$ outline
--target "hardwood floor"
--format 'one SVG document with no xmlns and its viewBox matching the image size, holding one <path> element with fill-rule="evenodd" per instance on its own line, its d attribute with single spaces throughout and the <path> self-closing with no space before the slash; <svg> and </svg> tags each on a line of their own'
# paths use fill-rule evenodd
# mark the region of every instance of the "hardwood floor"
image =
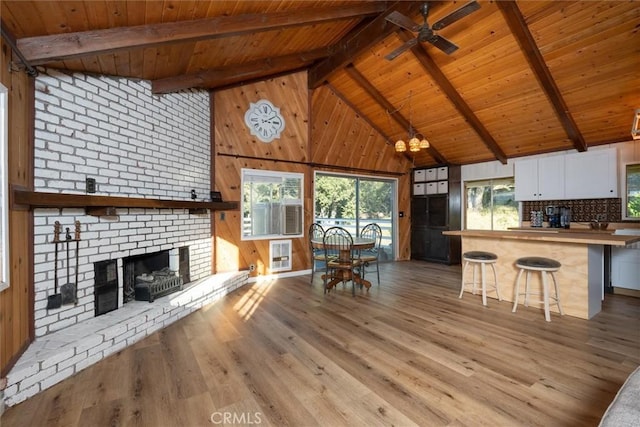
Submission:
<svg viewBox="0 0 640 427">
<path fill-rule="evenodd" d="M 488 307 L 482 307 L 480 297 L 467 294 L 458 300 L 460 267 L 417 262 L 381 264 L 381 286 L 374 283 L 369 292 L 357 290 L 357 296 L 352 298 L 350 284 L 324 295 L 319 274 L 311 287 L 306 276 L 282 279 L 272 283 L 248 286 L 166 328 L 5 412 L 1 426 L 207 426 L 216 425 L 329 426 L 420 425 L 483 426 L 595 426 L 620 386 L 640 362 L 640 299 L 619 295 L 606 296 L 603 311 L 590 321 L 554 314 L 549 324 L 540 310 L 520 306 L 517 313 L 511 313 L 511 303 L 489 299 Z"/>
</svg>

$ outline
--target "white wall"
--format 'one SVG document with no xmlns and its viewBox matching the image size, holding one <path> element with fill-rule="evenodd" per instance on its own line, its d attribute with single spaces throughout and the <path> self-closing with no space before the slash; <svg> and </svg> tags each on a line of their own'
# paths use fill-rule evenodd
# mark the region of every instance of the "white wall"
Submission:
<svg viewBox="0 0 640 427">
<path fill-rule="evenodd" d="M 35 109 L 35 191 L 85 194 L 85 178 L 96 178 L 97 195 L 189 200 L 192 188 L 203 198 L 208 197 L 210 186 L 210 128 L 209 95 L 205 90 L 158 96 L 151 93 L 150 83 L 146 81 L 61 73 L 54 70 L 44 70 L 36 80 Z M 94 316 L 94 262 L 185 246 L 190 246 L 191 279 L 196 280 L 210 274 L 211 264 L 210 215 L 190 215 L 186 209 L 117 209 L 117 217 L 86 216 L 83 209 L 36 209 L 34 216 L 34 238 L 35 330 L 38 337 Z M 75 219 L 81 222 L 78 281 L 78 305 L 64 305 L 58 309 L 46 310 L 47 296 L 54 292 L 54 246 L 52 242 L 54 222 L 59 221 L 73 233 Z M 60 254 L 60 284 L 66 283 L 66 253 L 64 249 Z M 75 245 L 71 244 L 71 280 L 74 276 Z M 121 271 L 119 281 L 122 289 Z"/>
</svg>

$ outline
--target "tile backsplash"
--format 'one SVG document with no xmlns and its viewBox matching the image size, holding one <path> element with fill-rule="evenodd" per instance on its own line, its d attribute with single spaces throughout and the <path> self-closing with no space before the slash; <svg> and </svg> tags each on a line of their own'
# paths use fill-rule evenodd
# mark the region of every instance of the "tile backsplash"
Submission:
<svg viewBox="0 0 640 427">
<path fill-rule="evenodd" d="M 530 217 L 530 212 L 540 210 L 544 212 L 547 206 L 563 206 L 571 208 L 572 222 L 589 222 L 596 219 L 608 222 L 619 222 L 622 220 L 621 215 L 621 209 L 622 203 L 620 198 L 611 198 L 609 199 L 593 199 L 571 200 L 539 201 L 527 201 L 523 202 L 523 217 L 527 222 Z M 547 219 L 545 214 L 545 220 Z"/>
</svg>

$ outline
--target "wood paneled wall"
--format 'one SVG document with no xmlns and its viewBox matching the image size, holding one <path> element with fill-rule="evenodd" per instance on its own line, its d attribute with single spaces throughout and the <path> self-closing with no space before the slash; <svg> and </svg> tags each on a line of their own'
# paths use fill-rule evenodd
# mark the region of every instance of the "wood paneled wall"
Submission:
<svg viewBox="0 0 640 427">
<path fill-rule="evenodd" d="M 0 293 L 0 376 L 4 377 L 33 338 L 33 217 L 30 211 L 14 210 L 10 199 L 9 229 L 10 233 L 9 288 Z M 8 135 L 9 140 L 8 157 L 9 187 L 15 186 L 29 189 L 33 189 L 33 138 L 34 80 L 21 71 L 12 71 L 15 67 L 11 66 L 12 50 L 1 38 L 0 65 L 0 81 L 8 90 L 8 118 L 9 122 Z"/>
<path fill-rule="evenodd" d="M 328 170 L 365 175 L 388 175 L 399 179 L 399 207 L 407 215 L 399 220 L 399 259 L 409 259 L 410 162 L 404 157 L 395 154 L 392 147 L 370 126 L 328 89 L 323 87 L 311 94 L 307 89 L 307 73 L 301 72 L 213 93 L 213 166 L 215 177 L 215 189 L 221 192 L 224 200 L 241 200 L 241 169 L 246 168 L 303 173 L 305 178 L 305 232 L 312 220 L 313 210 L 313 171 Z M 239 211 L 214 212 L 215 265 L 214 270 L 218 272 L 249 268 L 252 263 L 256 266 L 255 275 L 271 274 L 268 270 L 269 240 L 242 241 L 240 235 L 242 215 Z M 270 143 L 263 143 L 251 135 L 244 123 L 244 114 L 250 103 L 266 98 L 280 109 L 287 125 L 280 138 Z M 311 265 L 306 237 L 293 239 L 293 271 L 309 269 Z"/>
</svg>

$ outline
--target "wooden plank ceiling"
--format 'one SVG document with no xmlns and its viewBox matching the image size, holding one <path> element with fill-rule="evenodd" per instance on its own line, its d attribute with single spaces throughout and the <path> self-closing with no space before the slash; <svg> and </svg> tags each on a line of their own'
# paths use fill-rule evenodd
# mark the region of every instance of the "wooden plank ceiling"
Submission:
<svg viewBox="0 0 640 427">
<path fill-rule="evenodd" d="M 478 1 L 480 9 L 436 32 L 460 47 L 449 56 L 429 43 L 419 43 L 390 62 L 385 56 L 416 35 L 384 19 L 395 10 L 422 24 L 421 2 L 333 1 L 19 1 L 3 0 L 0 11 L 3 35 L 14 42 L 23 58 L 14 57 L 13 68 L 38 66 L 151 80 L 155 93 L 166 93 L 195 87 L 217 89 L 308 69 L 310 89 L 326 85 L 390 143 L 413 132 L 425 135 L 432 147 L 411 155 L 416 166 L 473 163 L 562 150 L 585 150 L 592 146 L 629 140 L 633 111 L 640 106 L 640 8 L 635 1 Z M 429 2 L 428 23 L 432 24 L 467 3 L 455 1 Z"/>
</svg>

